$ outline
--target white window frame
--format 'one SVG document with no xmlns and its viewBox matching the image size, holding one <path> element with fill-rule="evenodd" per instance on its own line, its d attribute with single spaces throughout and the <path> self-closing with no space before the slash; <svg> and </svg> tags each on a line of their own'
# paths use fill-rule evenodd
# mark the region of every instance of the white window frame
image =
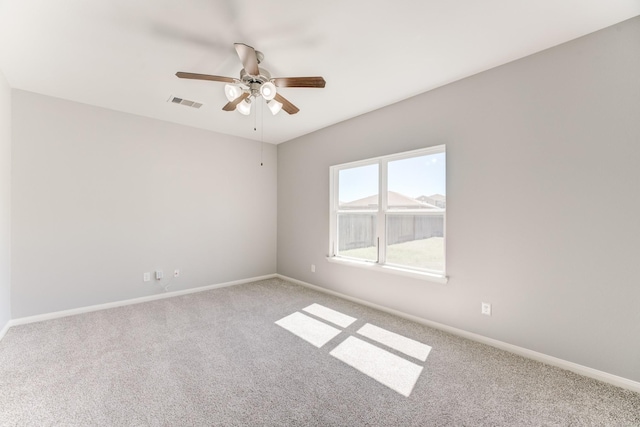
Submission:
<svg viewBox="0 0 640 427">
<path fill-rule="evenodd" d="M 446 153 L 445 144 L 422 149 L 331 166 L 330 173 L 330 242 L 328 261 L 347 265 L 423 279 L 440 283 L 445 283 L 449 280 L 446 274 L 446 209 L 424 212 L 408 209 L 389 209 L 387 205 L 388 185 L 388 162 L 440 153 Z M 444 222 L 444 267 L 443 272 L 435 272 L 407 266 L 403 266 L 386 263 L 387 215 L 404 215 L 402 214 L 421 215 L 442 215 Z M 338 215 L 342 213 L 364 213 L 377 215 L 376 227 L 377 235 L 378 261 L 361 260 L 338 255 L 336 250 L 338 243 Z M 339 174 L 342 170 L 371 165 L 378 164 L 378 210 L 340 210 L 338 205 L 339 191 Z"/>
</svg>

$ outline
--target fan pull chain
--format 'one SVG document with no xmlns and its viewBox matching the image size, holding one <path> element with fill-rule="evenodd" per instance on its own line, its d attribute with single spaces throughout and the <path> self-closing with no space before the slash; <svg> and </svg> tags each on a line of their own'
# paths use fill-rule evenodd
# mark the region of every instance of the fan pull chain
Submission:
<svg viewBox="0 0 640 427">
<path fill-rule="evenodd" d="M 260 166 L 263 166 L 263 112 L 263 108 L 262 103 L 259 103 L 260 107 L 261 123 L 261 134 L 260 138 L 261 148 L 260 158 L 261 162 L 260 161 Z M 254 132 L 258 131 L 257 130 L 257 123 L 258 107 L 257 107 L 253 109 L 254 111 L 254 115 L 253 113 L 254 119 Z"/>
<path fill-rule="evenodd" d="M 257 123 L 257 108 L 254 108 L 254 115 L 253 113 L 254 119 L 254 132 L 257 131 L 257 127 L 256 129 Z"/>
</svg>

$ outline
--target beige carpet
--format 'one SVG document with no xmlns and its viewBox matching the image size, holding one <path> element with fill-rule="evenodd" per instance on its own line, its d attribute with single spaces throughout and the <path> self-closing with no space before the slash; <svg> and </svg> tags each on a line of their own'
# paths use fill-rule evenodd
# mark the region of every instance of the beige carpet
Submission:
<svg viewBox="0 0 640 427">
<path fill-rule="evenodd" d="M 361 426 L 640 426 L 640 395 L 542 364 L 277 279 L 269 280 L 11 328 L 0 344 L 0 426 L 235 426 L 274 425 Z"/>
</svg>

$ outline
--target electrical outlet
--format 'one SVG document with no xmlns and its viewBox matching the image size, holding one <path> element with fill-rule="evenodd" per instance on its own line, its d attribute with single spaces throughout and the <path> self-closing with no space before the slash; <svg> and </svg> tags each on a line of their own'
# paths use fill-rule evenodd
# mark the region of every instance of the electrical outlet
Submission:
<svg viewBox="0 0 640 427">
<path fill-rule="evenodd" d="M 155 276 L 156 280 L 161 280 L 163 277 L 163 272 L 161 270 L 157 270 L 156 272 L 155 270 Z"/>
<path fill-rule="evenodd" d="M 481 306 L 481 312 L 484 316 L 485 315 L 491 316 L 491 304 L 489 303 L 485 303 L 483 302 Z"/>
<path fill-rule="evenodd" d="M 180 273 L 180 270 L 179 269 L 175 269 L 174 272 L 174 277 L 179 277 Z"/>
<path fill-rule="evenodd" d="M 149 272 L 145 272 L 143 275 L 143 281 L 145 282 L 149 282 L 151 279 L 151 273 Z"/>
<path fill-rule="evenodd" d="M 313 263 L 311 266 L 311 272 L 315 273 L 315 266 Z"/>
</svg>

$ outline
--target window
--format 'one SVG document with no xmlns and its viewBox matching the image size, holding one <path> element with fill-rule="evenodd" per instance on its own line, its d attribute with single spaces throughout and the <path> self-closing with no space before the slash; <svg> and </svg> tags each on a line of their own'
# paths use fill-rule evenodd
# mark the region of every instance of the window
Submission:
<svg viewBox="0 0 640 427">
<path fill-rule="evenodd" d="M 445 278 L 445 268 L 446 157 L 444 145 L 425 149 L 346 164 L 331 167 L 331 260 L 350 261 L 362 264 L 383 266 L 387 269 L 408 272 L 434 277 Z"/>
</svg>

